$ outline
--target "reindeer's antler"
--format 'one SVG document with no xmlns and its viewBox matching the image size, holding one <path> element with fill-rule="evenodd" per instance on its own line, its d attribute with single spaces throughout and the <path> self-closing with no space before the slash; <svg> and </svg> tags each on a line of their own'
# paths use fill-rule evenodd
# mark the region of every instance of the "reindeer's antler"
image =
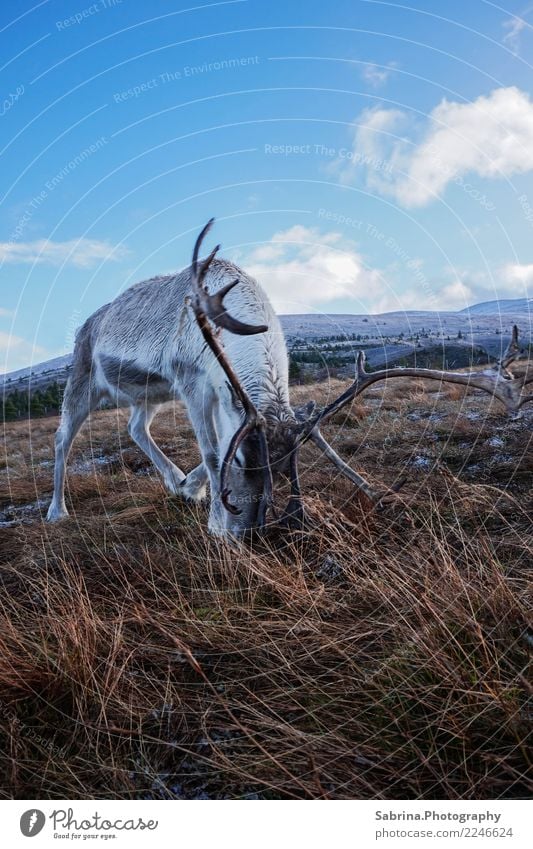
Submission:
<svg viewBox="0 0 533 849">
<path fill-rule="evenodd" d="M 297 440 L 298 444 L 311 440 L 339 470 L 372 500 L 376 502 L 382 500 L 384 494 L 374 490 L 367 481 L 350 468 L 339 456 L 320 433 L 320 425 L 337 412 L 349 404 L 370 386 L 379 381 L 397 377 L 421 378 L 459 384 L 483 390 L 503 403 L 508 413 L 516 413 L 525 404 L 533 400 L 533 395 L 526 395 L 521 392 L 526 384 L 533 382 L 533 374 L 527 373 L 517 378 L 507 369 L 522 353 L 518 340 L 518 327 L 514 325 L 511 340 L 501 359 L 489 370 L 462 373 L 420 368 L 403 368 L 383 369 L 370 373 L 365 370 L 365 354 L 361 350 L 358 355 L 355 381 L 341 395 L 319 412 L 309 415 L 307 419 L 300 424 L 300 430 Z M 397 492 L 406 480 L 402 479 L 393 486 L 391 492 Z"/>
<path fill-rule="evenodd" d="M 521 352 L 518 343 L 518 329 L 515 324 L 511 341 L 502 357 L 491 369 L 478 372 L 453 372 L 434 369 L 418 368 L 403 368 L 383 369 L 372 372 L 365 371 L 365 355 L 363 351 L 358 352 L 356 377 L 351 386 L 335 400 L 303 424 L 301 431 L 303 439 L 308 439 L 313 429 L 349 403 L 374 383 L 386 379 L 402 377 L 421 378 L 464 385 L 482 390 L 492 395 L 503 403 L 508 413 L 516 412 L 532 397 L 521 395 L 524 385 L 533 381 L 533 374 L 515 377 L 507 370 L 509 365 L 520 356 Z"/>
<path fill-rule="evenodd" d="M 496 365 L 505 371 L 511 363 L 523 354 L 523 351 L 520 346 L 518 337 L 519 333 L 517 325 L 513 325 L 511 339 L 503 355 Z"/>
<path fill-rule="evenodd" d="M 228 330 L 239 335 L 252 335 L 265 332 L 269 328 L 265 325 L 254 326 L 246 324 L 233 317 L 228 313 L 223 304 L 224 297 L 239 283 L 238 279 L 228 284 L 217 292 L 210 295 L 204 282 L 205 277 L 211 263 L 219 249 L 220 245 L 216 246 L 205 260 L 199 266 L 198 255 L 202 242 L 214 223 L 214 218 L 211 218 L 204 227 L 198 237 L 195 244 L 191 266 L 193 291 L 193 307 L 198 321 L 198 314 L 202 313 L 214 322 L 217 326 Z"/>
<path fill-rule="evenodd" d="M 229 502 L 230 492 L 227 487 L 227 474 L 239 447 L 245 438 L 255 431 L 258 435 L 261 467 L 264 475 L 264 485 L 258 520 L 260 526 L 264 525 L 267 511 L 272 502 L 272 475 L 265 431 L 266 423 L 264 417 L 256 408 L 240 381 L 230 362 L 218 337 L 210 325 L 209 319 L 218 327 L 223 328 L 239 335 L 251 335 L 264 332 L 269 328 L 265 325 L 256 326 L 246 324 L 231 316 L 224 307 L 223 300 L 226 294 L 238 284 L 239 280 L 233 281 L 211 296 L 208 292 L 204 280 L 209 267 L 219 248 L 218 244 L 202 263 L 198 264 L 198 255 L 202 242 L 214 222 L 212 217 L 196 239 L 191 266 L 191 281 L 193 292 L 191 303 L 198 325 L 207 344 L 214 354 L 225 373 L 232 389 L 244 410 L 245 420 L 233 436 L 221 466 L 220 478 L 221 498 L 226 509 L 235 515 L 242 512 Z"/>
</svg>

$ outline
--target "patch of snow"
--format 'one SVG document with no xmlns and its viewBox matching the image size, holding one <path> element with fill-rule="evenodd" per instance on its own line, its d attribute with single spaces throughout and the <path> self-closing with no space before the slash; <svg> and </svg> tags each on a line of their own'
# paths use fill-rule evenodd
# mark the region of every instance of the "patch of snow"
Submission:
<svg viewBox="0 0 533 849">
<path fill-rule="evenodd" d="M 337 579 L 342 575 L 343 571 L 342 565 L 331 555 L 327 555 L 316 573 L 316 577 L 320 579 L 329 581 Z"/>
<path fill-rule="evenodd" d="M 512 456 L 503 454 L 495 454 L 491 459 L 491 464 L 506 463 L 513 463 L 514 459 Z"/>
<path fill-rule="evenodd" d="M 48 507 L 48 499 L 39 499 L 31 504 L 16 506 L 12 504 L 6 506 L 0 513 L 0 526 L 6 527 L 10 527 L 35 518 L 37 513 L 41 514 L 41 511 Z"/>
<path fill-rule="evenodd" d="M 429 470 L 432 464 L 430 460 L 426 457 L 420 456 L 418 455 L 410 460 L 409 464 L 414 468 L 422 470 Z"/>
<path fill-rule="evenodd" d="M 90 474 L 97 471 L 98 467 L 103 468 L 113 465 L 120 457 L 120 453 L 113 453 L 115 454 L 98 456 L 94 455 L 88 460 L 84 461 L 78 461 L 70 466 L 70 471 L 81 475 Z"/>
</svg>

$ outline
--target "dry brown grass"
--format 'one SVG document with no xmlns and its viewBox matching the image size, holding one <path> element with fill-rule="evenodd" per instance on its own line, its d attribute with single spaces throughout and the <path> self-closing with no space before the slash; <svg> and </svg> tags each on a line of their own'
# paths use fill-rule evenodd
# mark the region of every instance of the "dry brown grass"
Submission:
<svg viewBox="0 0 533 849">
<path fill-rule="evenodd" d="M 533 709 L 528 681 L 527 568 L 531 563 L 531 418 L 509 423 L 483 398 L 453 394 L 436 400 L 434 392 L 411 386 L 372 393 L 327 430 L 331 440 L 357 469 L 389 484 L 406 472 L 410 478 L 395 509 L 373 514 L 311 449 L 305 449 L 302 475 L 312 527 L 307 533 L 276 530 L 239 548 L 222 545 L 206 535 L 206 511 L 168 498 L 144 457 L 128 442 L 125 411 L 98 412 L 76 441 L 68 487 L 73 518 L 53 527 L 42 524 L 38 508 L 23 507 L 51 493 L 53 419 L 8 425 L 2 479 L 6 489 L 0 508 L 14 524 L 0 528 L 2 599 L 0 614 L 0 676 L 1 796 L 23 798 L 454 798 L 524 797 L 531 792 L 527 744 Z M 189 469 L 199 456 L 179 404 L 157 418 L 153 433 L 174 460 Z M 108 464 L 91 467 L 91 451 L 109 458 Z M 314 387 L 314 395 L 326 401 L 327 387 Z"/>
</svg>

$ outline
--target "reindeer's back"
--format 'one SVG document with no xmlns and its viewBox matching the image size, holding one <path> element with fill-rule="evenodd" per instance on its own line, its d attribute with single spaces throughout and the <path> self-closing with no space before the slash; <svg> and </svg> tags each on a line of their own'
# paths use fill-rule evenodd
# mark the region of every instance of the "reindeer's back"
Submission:
<svg viewBox="0 0 533 849">
<path fill-rule="evenodd" d="M 97 357 L 102 354 L 116 356 L 138 362 L 148 369 L 154 369 L 170 378 L 179 363 L 189 363 L 212 372 L 212 354 L 206 347 L 191 310 L 186 305 L 186 298 L 191 295 L 190 267 L 176 274 L 151 278 L 133 285 L 89 319 L 92 353 Z M 229 312 L 241 321 L 251 324 L 267 324 L 270 330 L 265 334 L 242 337 L 224 331 L 223 340 L 229 354 L 242 378 L 252 380 L 266 369 L 271 371 L 273 362 L 276 373 L 285 381 L 286 352 L 279 320 L 266 294 L 260 285 L 240 268 L 227 260 L 213 260 L 206 277 L 207 290 L 214 292 L 236 279 L 240 282 L 226 297 L 224 303 Z"/>
<path fill-rule="evenodd" d="M 191 294 L 190 281 L 190 267 L 174 275 L 159 276 L 138 283 L 127 289 L 106 307 L 98 323 L 98 335 L 100 339 L 108 338 L 134 344 L 143 339 L 147 339 L 164 344 L 169 338 L 169 334 L 173 337 L 182 321 L 186 297 Z M 205 279 L 209 290 L 213 292 L 235 279 L 239 279 L 239 284 L 225 299 L 226 306 L 237 318 L 254 323 L 279 323 L 266 294 L 256 281 L 235 265 L 227 260 L 214 260 Z"/>
</svg>

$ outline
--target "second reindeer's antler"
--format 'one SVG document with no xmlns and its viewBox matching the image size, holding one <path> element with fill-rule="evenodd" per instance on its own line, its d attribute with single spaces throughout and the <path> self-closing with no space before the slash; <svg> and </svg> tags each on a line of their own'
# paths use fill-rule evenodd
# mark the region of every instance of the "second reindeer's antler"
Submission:
<svg viewBox="0 0 533 849">
<path fill-rule="evenodd" d="M 210 265 L 220 246 L 216 246 L 204 261 L 198 263 L 198 256 L 202 242 L 214 222 L 212 217 L 196 239 L 191 266 L 191 279 L 193 294 L 190 302 L 202 335 L 224 371 L 235 395 L 242 406 L 245 416 L 244 421 L 233 436 L 221 465 L 220 476 L 221 499 L 226 509 L 236 515 L 241 511 L 229 501 L 230 491 L 227 487 L 227 478 L 229 469 L 242 442 L 251 434 L 256 432 L 259 440 L 259 459 L 264 478 L 263 496 L 258 519 L 259 526 L 264 525 L 268 508 L 272 505 L 272 477 L 266 433 L 266 423 L 264 417 L 257 409 L 241 383 L 217 335 L 210 324 L 210 320 L 219 328 L 223 328 L 238 335 L 254 335 L 268 330 L 267 325 L 251 325 L 243 323 L 229 314 L 223 303 L 224 297 L 238 284 L 239 280 L 234 281 L 213 294 L 209 294 L 204 280 Z"/>
</svg>

